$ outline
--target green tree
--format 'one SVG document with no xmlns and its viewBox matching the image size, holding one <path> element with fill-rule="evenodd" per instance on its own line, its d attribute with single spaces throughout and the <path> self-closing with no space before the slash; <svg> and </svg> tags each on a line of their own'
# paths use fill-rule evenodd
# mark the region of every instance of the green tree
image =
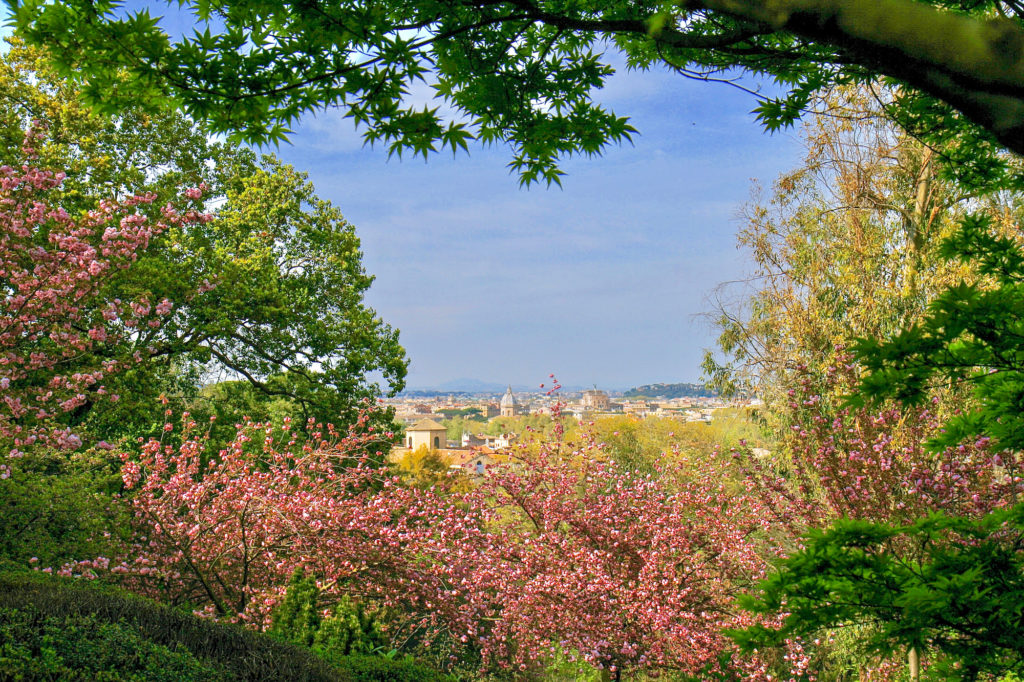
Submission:
<svg viewBox="0 0 1024 682">
<path fill-rule="evenodd" d="M 997 449 L 1024 450 L 1024 326 L 1020 312 L 1024 307 L 1024 257 L 1018 237 L 1002 236 L 995 229 L 991 216 L 975 215 L 964 218 L 958 231 L 943 242 L 942 253 L 948 260 L 975 263 L 982 277 L 977 282 L 962 281 L 937 297 L 922 320 L 887 341 L 868 337 L 861 338 L 855 350 L 868 372 L 862 382 L 858 402 L 894 397 L 907 403 L 921 403 L 935 386 L 964 384 L 976 398 L 974 404 L 950 417 L 942 434 L 931 444 L 937 448 L 956 444 L 964 439 L 982 436 L 994 439 Z"/>
<path fill-rule="evenodd" d="M 968 389 L 973 398 L 951 414 L 929 444 L 933 451 L 957 447 L 969 438 L 993 454 L 977 463 L 1010 489 L 1006 503 L 1015 505 L 976 519 L 937 515 L 899 526 L 876 522 L 839 520 L 827 531 L 813 531 L 804 541 L 805 548 L 780 564 L 779 571 L 761 584 L 759 595 L 748 607 L 762 613 L 787 614 L 783 628 L 775 633 L 754 629 L 738 636 L 747 645 L 778 643 L 777 637 L 811 636 L 827 628 L 844 627 L 867 651 L 886 656 L 908 650 L 932 656 L 931 676 L 964 679 L 1021 671 L 1024 664 L 1019 649 L 1024 505 L 1019 503 L 1019 467 L 1011 455 L 1024 447 L 1020 405 L 1024 403 L 1024 345 L 1019 312 L 1024 303 L 1024 261 L 1018 236 L 1006 236 L 991 215 L 981 214 L 962 217 L 960 226 L 938 246 L 939 255 L 952 263 L 969 264 L 975 276 L 941 292 L 917 321 L 889 339 L 860 338 L 855 353 L 866 371 L 850 401 L 857 407 L 894 398 L 909 404 L 925 402 L 937 390 L 952 386 Z"/>
<path fill-rule="evenodd" d="M 628 470 L 644 474 L 653 472 L 655 466 L 664 459 L 666 453 L 670 453 L 674 442 L 675 430 L 683 425 L 674 420 L 654 418 L 641 419 L 630 415 L 599 418 L 589 429 L 606 454 L 619 465 Z"/>
<path fill-rule="evenodd" d="M 592 97 L 613 71 L 604 54 L 612 44 L 633 68 L 667 67 L 689 77 L 719 80 L 738 70 L 772 77 L 787 90 L 781 98 L 763 100 L 757 113 L 770 130 L 793 123 L 814 93 L 826 87 L 886 78 L 900 87 L 891 111 L 902 124 L 931 140 L 958 140 L 951 149 L 963 174 L 991 182 L 1007 171 L 994 151 L 1001 145 L 1024 153 L 1024 7 L 1015 0 L 653 0 L 601 3 L 554 0 L 404 0 L 400 2 L 184 0 L 178 12 L 196 29 L 171 36 L 147 10 L 126 13 L 115 0 L 8 0 L 17 32 L 33 43 L 54 46 L 53 60 L 61 75 L 81 82 L 88 102 L 112 112 L 140 100 L 177 105 L 218 132 L 233 131 L 247 141 L 281 140 L 301 114 L 336 105 L 365 130 L 366 140 L 385 144 L 390 153 L 428 154 L 438 148 L 464 148 L 470 138 L 512 145 L 512 166 L 525 181 L 558 182 L 560 156 L 599 153 L 607 144 L 628 139 L 634 131 L 625 119 L 603 109 Z M 411 83 L 424 79 L 455 112 L 447 118 L 438 107 L 417 108 L 406 99 Z"/>
<path fill-rule="evenodd" d="M 344 656 L 363 654 L 386 653 L 390 643 L 382 629 L 377 613 L 346 595 L 333 605 L 324 603 L 315 580 L 297 568 L 290 581 L 284 598 L 273 614 L 269 633 L 284 641 L 312 648 L 314 652 L 331 660 Z"/>
<path fill-rule="evenodd" d="M 446 427 L 448 440 L 459 441 L 465 433 L 470 433 L 474 434 L 483 431 L 486 427 L 486 422 L 475 417 L 477 413 L 475 413 L 465 416 L 457 414 L 447 419 L 442 420 L 440 423 Z"/>
<path fill-rule="evenodd" d="M 216 416 L 212 443 L 229 441 L 242 418 L 342 421 L 351 421 L 363 402 L 381 390 L 367 375 L 379 371 L 389 391 L 403 387 L 407 361 L 396 332 L 362 302 L 372 279 L 362 268 L 358 237 L 337 209 L 317 197 L 303 175 L 269 157 L 259 160 L 251 152 L 211 142 L 204 130 L 178 113 L 148 114 L 132 108 L 108 119 L 81 106 L 76 90 L 47 67 L 42 51 L 15 43 L 0 59 L 0 166 L 13 162 L 27 122 L 38 119 L 48 130 L 39 150 L 39 165 L 69 170 L 59 201 L 72 216 L 94 207 L 99 198 L 156 192 L 158 206 L 175 197 L 182 187 L 207 182 L 213 221 L 160 234 L 130 267 L 110 279 L 96 300 L 168 300 L 173 306 L 160 330 L 143 327 L 115 346 L 96 343 L 97 361 L 139 353 L 140 362 L 106 383 L 108 392 L 124 397 L 116 402 L 90 399 L 74 411 L 61 415 L 92 448 L 73 454 L 36 450 L 11 462 L 0 479 L 0 504 L 7 522 L 0 531 L 0 561 L 25 565 L 35 556 L 42 565 L 56 566 L 68 559 L 105 555 L 110 535 L 125 527 L 114 495 L 121 490 L 118 459 L 107 448 L 120 439 L 161 432 L 165 420 L 158 397 L 166 394 L 173 408 L 190 409 L 198 416 Z M 204 384 L 225 376 L 233 380 L 204 388 Z"/>
<path fill-rule="evenodd" d="M 128 512 L 119 503 L 115 495 L 121 491 L 120 458 L 114 453 L 98 447 L 71 454 L 32 451 L 19 458 L 6 458 L 11 474 L 0 482 L 0 506 L 4 511 L 4 522 L 0 528 L 0 566 L 8 565 L 22 568 L 59 567 L 67 561 L 99 556 L 109 556 L 129 526 Z"/>
<path fill-rule="evenodd" d="M 266 632 L 284 641 L 308 647 L 312 645 L 323 620 L 322 605 L 318 604 L 319 590 L 313 577 L 305 575 L 303 569 L 296 569 L 289 581 L 284 598 L 272 614 L 270 626 Z"/>
<path fill-rule="evenodd" d="M 461 471 L 453 472 L 450 461 L 434 449 L 421 444 L 416 450 L 405 452 L 390 459 L 389 468 L 392 473 L 400 478 L 404 485 L 414 488 L 427 489 L 433 488 L 454 492 L 465 492 L 469 487 L 469 480 Z"/>
<path fill-rule="evenodd" d="M 849 519 L 838 521 L 830 530 L 811 532 L 804 548 L 783 561 L 779 570 L 761 583 L 756 593 L 742 601 L 745 607 L 757 613 L 786 613 L 782 627 L 774 629 L 756 626 L 732 634 L 745 649 L 778 645 L 790 638 L 814 639 L 830 629 L 858 625 L 859 645 L 866 653 L 887 656 L 913 649 L 932 655 L 929 679 L 975 680 L 980 676 L 1024 671 L 1024 653 L 1019 645 L 1024 638 L 1020 607 L 1024 600 L 1024 556 L 1020 546 L 1024 522 L 1024 505 L 971 520 L 937 514 L 902 527 Z"/>
<path fill-rule="evenodd" d="M 363 270 L 359 238 L 337 208 L 319 198 L 305 176 L 270 156 L 258 158 L 248 150 L 211 141 L 205 130 L 177 112 L 149 114 L 130 107 L 107 118 L 82 106 L 79 92 L 49 67 L 43 51 L 14 42 L 0 61 L 0 138 L 14 140 L 29 120 L 40 120 L 49 130 L 40 154 L 40 164 L 69 169 L 62 202 L 69 212 L 87 210 L 99 196 L 157 192 L 159 205 L 175 196 L 181 186 L 207 185 L 211 222 L 162 234 L 132 268 L 112 280 L 103 298 L 169 300 L 174 310 L 160 329 L 140 329 L 131 341 L 144 360 L 108 388 L 133 397 L 113 405 L 92 400 L 69 417 L 80 431 L 91 432 L 98 438 L 138 435 L 163 425 L 152 409 L 157 396 L 180 397 L 179 408 L 201 397 L 199 387 L 213 379 L 240 379 L 250 384 L 252 397 L 237 389 L 219 396 L 242 400 L 235 410 L 221 410 L 235 424 L 254 399 L 278 403 L 274 411 L 304 423 L 309 418 L 335 422 L 352 420 L 362 400 L 403 388 L 407 361 L 397 335 L 362 299 L 374 279 Z M 0 163 L 5 162 L 10 146 L 0 146 Z M 383 389 L 370 376 L 381 376 Z"/>
</svg>

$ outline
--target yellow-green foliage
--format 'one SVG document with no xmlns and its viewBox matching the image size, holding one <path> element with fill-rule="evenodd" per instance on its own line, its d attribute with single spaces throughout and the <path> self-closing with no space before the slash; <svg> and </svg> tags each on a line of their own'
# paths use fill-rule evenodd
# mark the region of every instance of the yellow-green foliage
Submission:
<svg viewBox="0 0 1024 682">
<path fill-rule="evenodd" d="M 678 453 L 685 454 L 689 460 L 715 456 L 716 451 L 726 453 L 742 441 L 751 446 L 767 446 L 753 412 L 744 408 L 722 408 L 714 411 L 712 422 L 682 422 L 676 419 L 651 417 L 644 419 L 631 415 L 603 417 L 582 429 L 593 434 L 597 442 L 604 444 L 603 450 L 607 457 L 624 466 L 641 471 L 658 462 L 675 460 Z M 570 433 L 570 439 L 576 440 L 576 430 Z"/>
<path fill-rule="evenodd" d="M 550 434 L 554 431 L 556 424 L 550 415 L 523 415 L 515 417 L 497 417 L 489 421 L 485 430 L 486 434 L 495 435 L 510 433 L 522 436 L 531 432 Z"/>
<path fill-rule="evenodd" d="M 450 464 L 441 454 L 434 450 L 422 445 L 416 450 L 404 453 L 391 462 L 391 470 L 401 478 L 407 485 L 422 488 L 437 486 L 454 491 L 467 489 L 468 483 L 467 479 L 458 472 L 451 473 Z"/>
<path fill-rule="evenodd" d="M 487 422 L 482 419 L 476 417 L 459 415 L 455 415 L 440 422 L 447 429 L 447 439 L 455 441 L 459 441 L 464 433 L 477 433 L 484 432 L 487 427 Z"/>
</svg>

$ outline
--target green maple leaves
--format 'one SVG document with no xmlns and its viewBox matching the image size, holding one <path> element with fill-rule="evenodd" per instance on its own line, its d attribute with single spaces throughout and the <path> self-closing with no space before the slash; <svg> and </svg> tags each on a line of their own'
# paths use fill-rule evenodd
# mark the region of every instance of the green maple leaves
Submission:
<svg viewBox="0 0 1024 682">
<path fill-rule="evenodd" d="M 907 647 L 927 648 L 934 653 L 931 679 L 974 679 L 981 672 L 997 675 L 1024 667 L 1019 647 L 1024 586 L 1021 554 L 1010 538 L 1024 530 L 1024 505 L 995 512 L 976 520 L 935 514 L 903 527 L 849 519 L 839 520 L 830 530 L 810 532 L 804 549 L 783 561 L 779 570 L 761 583 L 756 594 L 740 599 L 744 607 L 756 613 L 788 613 L 779 629 L 756 626 L 731 633 L 743 649 L 778 645 L 795 636 L 810 639 L 831 628 L 863 626 L 860 645 L 869 652 L 885 655 L 900 653 Z"/>
</svg>

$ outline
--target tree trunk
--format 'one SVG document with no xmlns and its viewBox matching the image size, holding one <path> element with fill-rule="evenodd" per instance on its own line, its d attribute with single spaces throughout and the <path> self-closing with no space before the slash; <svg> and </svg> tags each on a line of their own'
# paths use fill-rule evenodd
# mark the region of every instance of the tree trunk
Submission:
<svg viewBox="0 0 1024 682">
<path fill-rule="evenodd" d="M 914 251 L 920 251 L 924 243 L 930 220 L 928 207 L 931 191 L 932 175 L 933 177 L 932 166 L 933 149 L 925 148 L 922 153 L 921 166 L 916 185 L 915 200 L 911 243 Z"/>
</svg>

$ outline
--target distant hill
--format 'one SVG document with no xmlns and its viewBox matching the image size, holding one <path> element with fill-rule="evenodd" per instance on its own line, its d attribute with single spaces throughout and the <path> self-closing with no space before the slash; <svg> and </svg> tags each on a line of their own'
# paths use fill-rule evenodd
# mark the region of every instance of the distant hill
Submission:
<svg viewBox="0 0 1024 682">
<path fill-rule="evenodd" d="M 658 383 L 631 388 L 622 395 L 627 398 L 634 398 L 643 397 L 668 399 L 690 397 L 716 397 L 718 393 L 707 388 L 703 384 L 691 383 Z"/>
<path fill-rule="evenodd" d="M 499 396 L 505 392 L 509 384 L 505 383 L 483 381 L 470 378 L 461 378 L 446 381 L 436 385 L 410 385 L 398 395 L 404 397 L 417 397 L 486 395 L 487 394 Z M 550 385 L 543 376 L 540 381 L 545 383 L 545 387 L 541 387 L 540 383 L 527 385 L 515 383 L 511 383 L 511 387 L 514 393 L 528 393 L 532 394 L 543 393 Z M 582 391 L 593 387 L 593 384 L 583 385 L 561 383 L 561 394 L 565 395 Z M 620 389 L 602 385 L 604 389 L 610 393 L 618 393 Z"/>
<path fill-rule="evenodd" d="M 461 398 L 469 397 L 473 394 L 463 391 L 442 391 L 438 389 L 432 389 L 426 388 L 422 389 L 404 390 L 398 394 L 398 397 L 407 398 L 434 398 L 440 396 L 450 396 Z"/>
<path fill-rule="evenodd" d="M 468 393 L 503 393 L 506 389 L 506 384 L 495 382 L 480 381 L 480 380 L 468 378 L 460 378 L 452 380 L 446 381 L 440 384 L 436 387 L 438 391 L 445 392 L 452 392 L 456 391 Z"/>
<path fill-rule="evenodd" d="M 506 390 L 507 384 L 483 381 L 467 378 L 462 378 L 447 381 L 433 386 L 409 386 L 401 395 L 411 397 L 425 397 L 441 395 L 503 394 Z M 518 392 L 530 390 L 523 386 L 513 385 L 513 390 Z"/>
</svg>

